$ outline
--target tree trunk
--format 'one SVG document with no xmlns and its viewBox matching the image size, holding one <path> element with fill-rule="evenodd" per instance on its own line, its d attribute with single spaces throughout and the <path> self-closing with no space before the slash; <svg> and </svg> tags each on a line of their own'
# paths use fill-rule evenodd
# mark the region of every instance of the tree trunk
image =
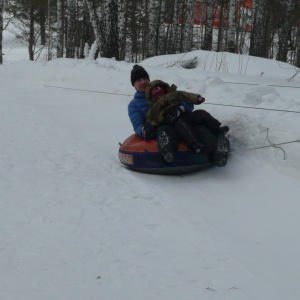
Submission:
<svg viewBox="0 0 300 300">
<path fill-rule="evenodd" d="M 68 3 L 68 29 L 67 34 L 66 53 L 66 57 L 69 58 L 75 58 L 75 42 L 76 22 L 76 0 L 69 0 Z"/>
<path fill-rule="evenodd" d="M 165 53 L 166 49 L 165 34 L 165 27 L 164 22 L 166 14 L 166 10 L 165 1 L 161 0 L 159 3 L 158 19 L 157 32 L 157 43 L 158 55 L 166 54 Z"/>
<path fill-rule="evenodd" d="M 193 37 L 194 19 L 194 14 L 196 2 L 195 0 L 187 0 L 186 5 L 186 11 L 184 19 L 184 35 L 183 52 L 188 52 L 192 50 Z"/>
<path fill-rule="evenodd" d="M 287 61 L 288 47 L 288 45 L 291 40 L 291 35 L 293 23 L 292 12 L 294 8 L 294 5 L 292 0 L 286 0 L 282 7 L 282 11 L 285 11 L 282 22 L 281 23 L 279 34 L 279 39 L 278 43 L 279 47 L 278 51 L 277 60 L 285 62 Z"/>
<path fill-rule="evenodd" d="M 151 57 L 159 55 L 164 53 L 165 45 L 165 30 L 163 21 L 165 17 L 165 2 L 161 0 L 157 1 L 153 0 L 149 0 L 148 9 L 149 13 L 148 22 L 147 47 L 146 45 L 147 51 L 146 57 Z"/>
<path fill-rule="evenodd" d="M 204 37 L 203 44 L 201 48 L 202 50 L 206 50 L 211 51 L 212 47 L 212 43 L 213 25 L 215 13 L 215 0 L 208 0 L 207 3 L 207 10 L 206 21 Z"/>
<path fill-rule="evenodd" d="M 114 0 L 110 0 L 106 2 L 104 9 L 105 18 L 105 22 L 103 25 L 103 36 L 105 33 L 105 43 L 103 49 L 103 56 L 108 58 L 115 57 L 118 61 L 119 57 L 119 45 L 118 41 L 119 37 L 118 32 L 118 9 L 117 2 Z"/>
<path fill-rule="evenodd" d="M 180 34 L 179 17 L 180 7 L 179 2 L 178 0 L 174 0 L 173 6 L 171 8 L 170 6 L 171 12 L 169 16 L 169 23 L 170 23 L 167 29 L 166 40 L 167 47 L 166 48 L 166 53 L 170 53 L 172 54 L 177 52 L 180 38 Z"/>
<path fill-rule="evenodd" d="M 126 52 L 126 47 L 127 19 L 128 0 L 118 0 L 118 23 L 119 43 L 119 59 L 121 60 L 125 60 Z"/>
<path fill-rule="evenodd" d="M 156 1 L 154 0 L 149 0 L 148 8 L 149 14 L 148 27 L 149 25 L 147 37 L 148 35 L 147 42 L 147 57 L 152 57 L 156 55 L 156 29 L 157 23 L 156 25 L 157 20 L 156 11 Z"/>
<path fill-rule="evenodd" d="M 102 53 L 101 53 L 100 54 L 101 37 L 101 23 L 99 18 L 94 0 L 87 0 L 87 4 L 89 11 L 91 21 L 93 26 L 94 32 L 95 38 L 96 36 L 97 49 L 95 57 L 95 59 L 98 57 L 99 53 L 102 57 Z"/>
<path fill-rule="evenodd" d="M 267 4 L 268 0 L 254 0 L 254 16 L 251 35 L 250 41 L 250 45 L 249 54 L 250 55 L 267 58 L 268 56 L 268 37 L 267 33 L 268 29 L 267 16 Z"/>
<path fill-rule="evenodd" d="M 41 45 L 46 45 L 46 11 L 45 2 L 41 2 L 39 5 L 39 18 L 40 26 L 41 36 L 40 41 L 41 39 Z"/>
<path fill-rule="evenodd" d="M 227 44 L 227 50 L 232 53 L 236 53 L 236 40 L 235 36 L 236 32 L 236 0 L 230 0 L 229 5 L 229 14 L 228 23 Z"/>
<path fill-rule="evenodd" d="M 85 51 L 86 43 L 88 43 L 90 37 L 89 26 L 90 20 L 88 8 L 86 2 L 87 1 L 85 1 L 83 9 L 82 26 L 81 34 L 80 51 L 79 57 L 81 58 L 85 58 Z"/>
<path fill-rule="evenodd" d="M 217 52 L 223 51 L 223 35 L 224 37 L 223 23 L 224 5 L 225 5 L 224 0 L 220 0 L 219 2 L 220 12 L 219 20 L 218 31 L 218 35 Z"/>
<path fill-rule="evenodd" d="M 28 43 L 29 59 L 32 61 L 34 61 L 34 48 L 35 44 L 34 29 L 34 11 L 35 9 L 34 4 L 34 0 L 31 0 L 30 4 L 29 13 L 29 45 Z"/>
<path fill-rule="evenodd" d="M 0 64 L 3 64 L 3 58 L 2 48 L 3 32 L 3 14 L 4 0 L 0 0 Z"/>
<path fill-rule="evenodd" d="M 61 58 L 63 57 L 64 43 L 64 0 L 57 0 L 57 48 L 57 58 Z"/>
</svg>

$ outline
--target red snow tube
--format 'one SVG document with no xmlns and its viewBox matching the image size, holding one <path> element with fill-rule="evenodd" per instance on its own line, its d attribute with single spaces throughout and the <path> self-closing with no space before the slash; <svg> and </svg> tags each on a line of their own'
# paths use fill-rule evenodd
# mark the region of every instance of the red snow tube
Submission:
<svg viewBox="0 0 300 300">
<path fill-rule="evenodd" d="M 183 141 L 180 143 L 173 162 L 169 163 L 164 162 L 160 154 L 157 146 L 157 142 L 153 140 L 149 141 L 145 141 L 140 137 L 134 134 L 127 138 L 119 148 L 119 156 L 120 162 L 130 169 L 144 173 L 157 174 L 165 174 L 174 175 L 183 174 L 196 171 L 212 165 L 203 154 L 196 154 L 190 150 Z"/>
</svg>

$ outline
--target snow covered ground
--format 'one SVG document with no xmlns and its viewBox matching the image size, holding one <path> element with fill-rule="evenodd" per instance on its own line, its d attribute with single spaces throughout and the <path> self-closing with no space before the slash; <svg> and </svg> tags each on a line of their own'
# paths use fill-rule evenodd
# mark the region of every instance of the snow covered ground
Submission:
<svg viewBox="0 0 300 300">
<path fill-rule="evenodd" d="M 118 158 L 118 147 L 133 131 L 127 113 L 127 106 L 134 92 L 129 79 L 133 64 L 102 58 L 95 60 L 57 59 L 50 61 L 29 62 L 26 48 L 18 45 L 7 32 L 4 36 L 4 65 L 0 66 L 0 140 L 0 299 L 11 300 L 158 300 L 197 300 L 201 299 L 260 300 L 295 300 L 300 298 L 300 184 L 300 142 L 282 145 L 283 150 L 272 147 L 250 151 L 243 150 L 268 145 L 267 133 L 272 144 L 300 140 L 300 78 L 299 74 L 292 82 L 286 81 L 297 72 L 293 67 L 274 61 L 225 53 L 197 51 L 185 54 L 155 57 L 141 62 L 153 79 L 160 79 L 177 85 L 179 89 L 199 93 L 207 99 L 201 107 L 230 127 L 232 154 L 225 168 L 214 167 L 184 176 L 163 176 L 142 174 L 128 170 L 121 165 Z M 194 57 L 200 58 L 197 68 L 190 70 L 179 68 L 169 63 Z M 232 105 L 245 107 L 220 106 L 212 104 Z"/>
</svg>

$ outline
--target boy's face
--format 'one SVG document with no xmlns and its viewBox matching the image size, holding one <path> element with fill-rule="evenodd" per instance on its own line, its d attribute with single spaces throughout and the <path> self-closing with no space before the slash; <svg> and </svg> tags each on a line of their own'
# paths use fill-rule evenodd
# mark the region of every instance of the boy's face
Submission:
<svg viewBox="0 0 300 300">
<path fill-rule="evenodd" d="M 154 99 L 156 99 L 166 94 L 166 92 L 162 86 L 158 86 L 154 87 L 151 91 L 151 97 Z"/>
<path fill-rule="evenodd" d="M 137 79 L 134 83 L 134 86 L 137 91 L 140 92 L 145 92 L 148 82 L 149 84 L 149 79 L 147 78 L 139 78 L 141 79 Z"/>
</svg>

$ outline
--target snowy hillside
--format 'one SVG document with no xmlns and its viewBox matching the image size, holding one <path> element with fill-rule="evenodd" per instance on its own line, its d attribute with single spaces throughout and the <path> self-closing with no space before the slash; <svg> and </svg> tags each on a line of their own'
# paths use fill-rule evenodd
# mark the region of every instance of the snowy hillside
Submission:
<svg viewBox="0 0 300 300">
<path fill-rule="evenodd" d="M 177 85 L 179 89 L 199 93 L 207 99 L 201 107 L 230 127 L 232 154 L 225 169 L 216 167 L 183 176 L 163 176 L 142 174 L 128 170 L 121 165 L 118 158 L 118 147 L 133 131 L 127 112 L 127 106 L 134 92 L 128 77 L 133 64 L 101 58 L 96 61 L 67 59 L 32 62 L 26 61 L 27 49 L 15 47 L 11 39 L 4 40 L 4 65 L 0 66 L 0 86 L 1 90 L 0 131 L 1 140 L 0 157 L 0 283 L 0 299 L 11 300 L 151 300 L 155 299 L 168 300 L 228 299 L 233 300 L 297 300 L 300 296 L 299 280 L 300 258 L 300 173 L 300 142 L 281 145 L 283 150 L 272 147 L 249 151 L 243 150 L 269 145 L 266 139 L 268 128 L 270 143 L 282 143 L 300 140 L 300 76 L 289 82 L 296 70 L 285 64 L 253 57 L 198 51 L 186 54 L 155 57 L 141 62 L 153 79 L 160 79 Z M 194 57 L 200 59 L 197 68 L 189 70 L 177 67 L 173 62 Z"/>
</svg>

